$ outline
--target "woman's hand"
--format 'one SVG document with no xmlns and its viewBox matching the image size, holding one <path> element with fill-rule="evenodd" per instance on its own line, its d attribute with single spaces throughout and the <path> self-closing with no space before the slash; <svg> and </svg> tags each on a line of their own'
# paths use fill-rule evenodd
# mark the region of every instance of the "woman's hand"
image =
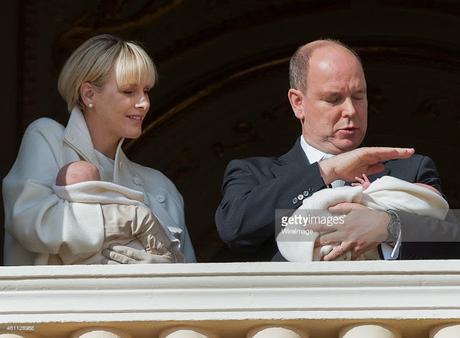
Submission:
<svg viewBox="0 0 460 338">
<path fill-rule="evenodd" d="M 141 264 L 164 263 L 172 263 L 173 261 L 170 256 L 166 255 L 159 255 L 151 254 L 142 250 L 135 249 L 127 246 L 119 245 L 112 245 L 107 249 L 103 249 L 102 254 L 108 259 L 103 263 L 110 264 Z"/>
</svg>

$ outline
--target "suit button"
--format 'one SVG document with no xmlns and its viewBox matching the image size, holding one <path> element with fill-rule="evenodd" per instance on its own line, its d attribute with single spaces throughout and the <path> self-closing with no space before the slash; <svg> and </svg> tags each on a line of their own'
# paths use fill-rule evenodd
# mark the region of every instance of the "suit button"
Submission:
<svg viewBox="0 0 460 338">
<path fill-rule="evenodd" d="M 304 191 L 303 193 L 304 197 L 308 197 L 309 195 L 309 191 Z"/>
<path fill-rule="evenodd" d="M 294 203 L 292 204 L 296 204 L 298 201 L 296 197 L 294 197 L 292 202 Z"/>
<path fill-rule="evenodd" d="M 304 196 L 301 194 L 300 193 L 297 197 L 298 200 L 301 201 L 303 200 Z"/>
<path fill-rule="evenodd" d="M 165 198 L 166 199 L 164 195 L 163 194 L 160 194 L 156 195 L 156 197 L 157 201 L 161 203 L 165 202 Z"/>
</svg>

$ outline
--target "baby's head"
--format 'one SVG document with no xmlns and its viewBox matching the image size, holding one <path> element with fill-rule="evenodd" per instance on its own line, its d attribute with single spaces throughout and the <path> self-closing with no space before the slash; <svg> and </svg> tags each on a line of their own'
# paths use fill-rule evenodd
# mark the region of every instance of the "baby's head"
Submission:
<svg viewBox="0 0 460 338">
<path fill-rule="evenodd" d="M 57 175 L 56 180 L 56 186 L 62 186 L 69 185 L 82 182 L 91 181 L 100 181 L 100 175 L 98 169 L 92 164 L 88 162 L 84 161 L 76 161 L 67 164 L 60 169 Z"/>
</svg>

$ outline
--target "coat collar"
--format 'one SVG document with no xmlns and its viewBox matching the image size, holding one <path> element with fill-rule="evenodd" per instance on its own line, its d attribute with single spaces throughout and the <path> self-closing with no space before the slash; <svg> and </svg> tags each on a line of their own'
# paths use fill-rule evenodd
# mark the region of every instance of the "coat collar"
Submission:
<svg viewBox="0 0 460 338">
<path fill-rule="evenodd" d="M 64 141 L 78 153 L 83 158 L 87 161 L 99 166 L 99 163 L 96 156 L 95 151 L 87 125 L 82 112 L 76 105 L 72 110 L 69 120 L 64 133 Z M 118 176 L 120 167 L 119 162 L 127 160 L 121 148 L 124 139 L 121 139 L 117 147 L 115 158 L 114 179 Z"/>
</svg>

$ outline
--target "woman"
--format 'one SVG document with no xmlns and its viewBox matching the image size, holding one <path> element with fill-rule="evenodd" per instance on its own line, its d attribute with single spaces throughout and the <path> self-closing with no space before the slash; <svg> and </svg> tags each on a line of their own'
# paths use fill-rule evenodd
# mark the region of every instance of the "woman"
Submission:
<svg viewBox="0 0 460 338">
<path fill-rule="evenodd" d="M 181 242 L 181 249 L 187 263 L 195 261 L 194 251 L 185 225 L 182 198 L 173 183 L 160 172 L 131 162 L 121 149 L 124 138 L 134 139 L 141 135 L 142 123 L 150 107 L 148 93 L 155 83 L 156 71 L 153 62 L 143 49 L 134 43 L 125 41 L 110 35 L 100 35 L 87 40 L 68 59 L 59 76 L 58 88 L 70 111 L 70 118 L 65 128 L 51 119 L 41 118 L 31 124 L 25 132 L 16 161 L 3 183 L 6 237 L 5 242 L 5 263 L 11 265 L 34 264 L 39 256 L 63 253 L 85 256 L 97 251 L 101 246 L 104 239 L 103 219 L 98 205 L 65 201 L 57 197 L 52 190 L 59 169 L 69 162 L 83 160 L 91 163 L 99 169 L 102 180 L 116 183 L 144 193 L 144 201 L 158 219 Z M 106 253 L 110 263 L 138 263 L 155 262 L 155 257 L 143 251 L 121 246 L 116 246 Z"/>
</svg>

